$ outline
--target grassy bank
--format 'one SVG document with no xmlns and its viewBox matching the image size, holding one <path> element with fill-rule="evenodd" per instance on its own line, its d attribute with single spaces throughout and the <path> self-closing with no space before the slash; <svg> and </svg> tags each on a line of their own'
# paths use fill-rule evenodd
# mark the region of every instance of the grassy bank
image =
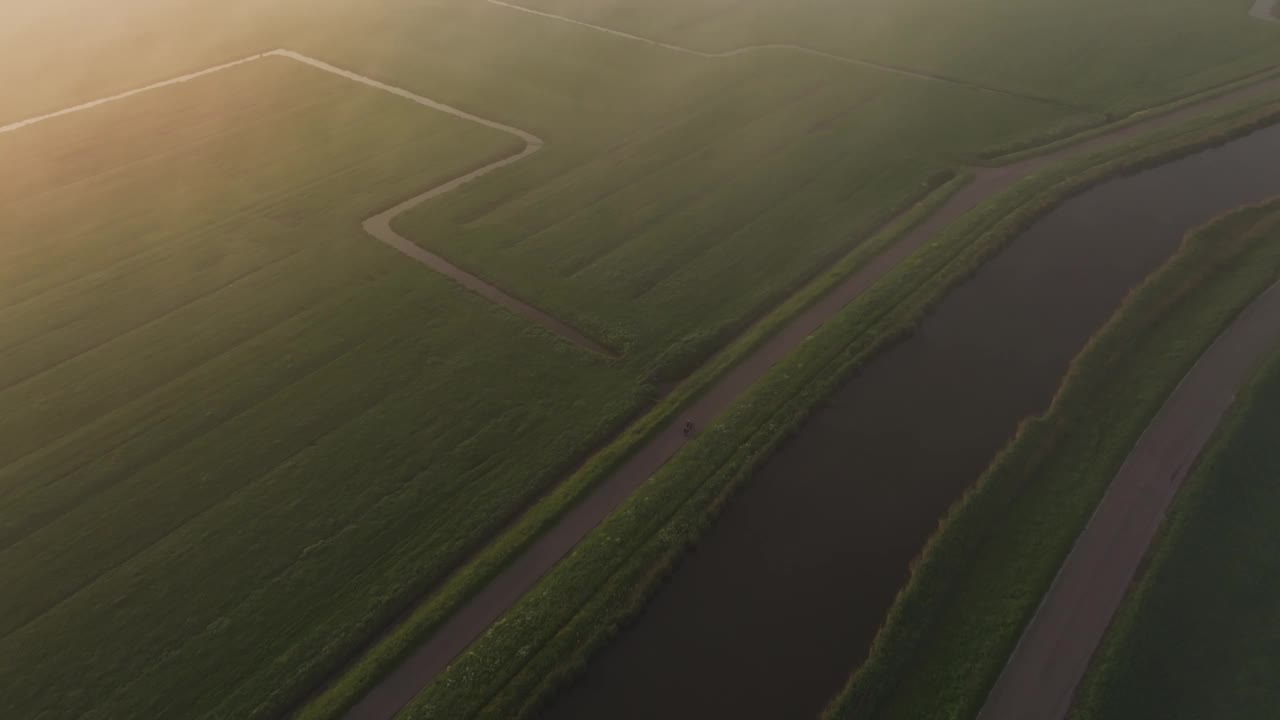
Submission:
<svg viewBox="0 0 1280 720">
<path fill-rule="evenodd" d="M 1259 373 L 1240 398 L 1170 511 L 1146 570 L 1121 607 L 1079 691 L 1073 720 L 1215 718 L 1263 720 L 1275 717 L 1280 701 L 1280 619 L 1275 600 L 1280 594 L 1280 541 L 1275 532 L 1280 516 L 1280 359 L 1278 355 Z M 1280 228 L 1272 236 L 1280 240 Z"/>
<path fill-rule="evenodd" d="M 824 328 L 774 371 L 718 423 L 664 468 L 489 631 L 410 707 L 409 717 L 520 717 L 532 711 L 563 683 L 631 616 L 742 482 L 847 375 L 912 327 L 935 302 L 1021 231 L 1062 200 L 1101 180 L 1224 141 L 1275 119 L 1275 108 L 1239 112 L 1214 118 L 1041 175 L 963 219 L 923 252 L 916 254 Z"/>
<path fill-rule="evenodd" d="M 1172 260 L 1137 289 L 1073 363 L 1049 411 L 1025 425 L 965 498 L 951 511 L 915 565 L 910 581 L 900 594 L 865 663 L 827 711 L 826 718 L 973 718 L 1062 562 L 1115 473 L 1164 400 L 1215 337 L 1243 307 L 1280 276 L 1280 202 L 1237 211 L 1191 234 Z"/>
</svg>

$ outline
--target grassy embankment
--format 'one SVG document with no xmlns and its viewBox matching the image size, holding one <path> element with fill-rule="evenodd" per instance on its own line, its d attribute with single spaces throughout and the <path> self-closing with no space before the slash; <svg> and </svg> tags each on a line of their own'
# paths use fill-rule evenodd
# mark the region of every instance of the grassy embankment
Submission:
<svg viewBox="0 0 1280 720">
<path fill-rule="evenodd" d="M 1074 720 L 1231 718 L 1239 720 L 1273 719 L 1280 704 L 1280 617 L 1275 600 L 1280 588 L 1280 542 L 1275 531 L 1280 515 L 1280 359 L 1278 355 L 1257 375 L 1240 399 L 1176 500 L 1144 572 L 1121 607 L 1077 695 Z M 1280 239 L 1280 227 L 1275 227 L 1272 238 Z M 1273 227 L 1280 213 L 1272 213 Z"/>
<path fill-rule="evenodd" d="M 240 717 L 282 688 L 305 693 L 323 666 L 388 621 L 396 598 L 412 597 L 595 443 L 603 441 L 639 400 L 637 377 L 545 335 L 365 236 L 358 223 L 396 197 L 407 196 L 520 148 L 517 140 L 284 60 L 275 58 L 0 137 L 0 152 L 13 171 L 0 178 L 0 578 L 0 675 L 4 680 L 0 714 L 6 717 L 168 717 L 180 714 Z"/>
<path fill-rule="evenodd" d="M 1041 175 L 964 219 L 922 253 L 918 253 L 816 335 L 733 408 L 724 419 L 670 463 L 595 532 L 414 702 L 408 717 L 521 717 L 531 712 L 581 667 L 627 618 L 637 612 L 646 597 L 712 519 L 732 492 L 843 378 L 913 326 L 928 308 L 1020 231 L 1061 200 L 1101 180 L 1213 144 L 1274 120 L 1277 110 L 1268 107 L 1219 116 Z"/>
<path fill-rule="evenodd" d="M 1077 536 L 1134 444 L 1169 394 L 1210 343 L 1250 301 L 1280 276 L 1280 202 L 1233 212 L 1190 235 L 1173 259 L 1132 293 L 1121 308 L 1075 360 L 1049 411 L 1025 424 L 976 485 L 948 515 L 917 562 L 873 646 L 869 658 L 825 714 L 829 718 L 973 718 Z"/>
</svg>

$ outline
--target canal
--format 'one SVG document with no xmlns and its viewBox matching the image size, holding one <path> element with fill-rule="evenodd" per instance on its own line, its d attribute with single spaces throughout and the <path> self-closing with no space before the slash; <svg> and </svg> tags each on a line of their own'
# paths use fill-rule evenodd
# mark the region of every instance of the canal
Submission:
<svg viewBox="0 0 1280 720">
<path fill-rule="evenodd" d="M 1235 207 L 1280 195 L 1280 127 L 1273 127 L 1144 172 L 1106 182 L 1064 203 L 1031 227 L 964 284 L 948 294 L 910 338 L 886 351 L 851 379 L 753 479 L 653 599 L 642 616 L 593 661 L 587 672 L 543 714 L 549 720 L 720 718 L 775 720 L 815 716 L 860 662 L 915 558 L 945 512 L 973 483 L 1023 418 L 1045 410 L 1071 360 L 1118 306 L 1126 292 L 1164 262 L 1190 230 Z"/>
</svg>

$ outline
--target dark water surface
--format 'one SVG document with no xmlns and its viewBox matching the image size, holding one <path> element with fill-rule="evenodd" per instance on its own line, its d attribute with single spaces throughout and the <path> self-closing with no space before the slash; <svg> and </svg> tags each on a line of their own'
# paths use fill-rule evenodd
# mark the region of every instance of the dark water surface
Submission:
<svg viewBox="0 0 1280 720">
<path fill-rule="evenodd" d="M 915 557 L 945 511 L 972 484 L 1024 417 L 1044 411 L 1072 358 L 1115 309 L 1126 292 L 1169 257 L 1187 231 L 1232 208 L 1280 195 L 1280 127 L 1274 127 L 1134 176 L 1107 182 L 1065 203 L 1036 224 L 943 301 L 911 338 L 880 356 L 840 390 L 754 478 L 649 605 L 643 616 L 594 661 L 587 673 L 544 716 L 556 720 L 719 718 L 782 720 L 816 716 L 862 658 Z"/>
</svg>

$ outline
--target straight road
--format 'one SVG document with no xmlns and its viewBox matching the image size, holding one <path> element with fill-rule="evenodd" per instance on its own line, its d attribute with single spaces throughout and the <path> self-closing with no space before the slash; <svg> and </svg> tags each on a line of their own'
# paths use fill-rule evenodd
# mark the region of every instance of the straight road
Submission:
<svg viewBox="0 0 1280 720">
<path fill-rule="evenodd" d="M 1064 564 L 987 699 L 978 720 L 1060 720 L 1068 715 L 1076 688 L 1150 547 L 1176 494 L 1241 387 L 1261 361 L 1280 344 L 1280 286 L 1276 284 L 1253 302 L 1204 354 L 1167 401 L 1126 460 Z"/>
</svg>

